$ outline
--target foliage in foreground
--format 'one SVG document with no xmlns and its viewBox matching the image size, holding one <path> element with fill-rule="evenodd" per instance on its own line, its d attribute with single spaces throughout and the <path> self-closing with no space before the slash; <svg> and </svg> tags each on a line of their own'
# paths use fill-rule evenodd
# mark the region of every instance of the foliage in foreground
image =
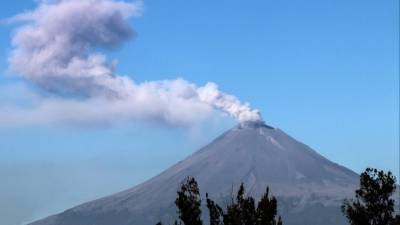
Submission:
<svg viewBox="0 0 400 225">
<path fill-rule="evenodd" d="M 356 190 L 355 199 L 345 200 L 342 206 L 342 212 L 344 213 L 351 225 L 400 225 L 400 215 L 394 216 L 394 200 L 392 196 L 396 188 L 396 180 L 391 172 L 386 173 L 383 171 L 378 171 L 377 169 L 367 168 L 360 176 L 360 188 Z"/>
<path fill-rule="evenodd" d="M 257 204 L 253 197 L 245 195 L 245 190 L 243 182 L 239 188 L 236 197 L 232 196 L 231 201 L 224 209 L 211 199 L 209 197 L 208 192 L 206 195 L 206 203 L 209 213 L 209 219 L 210 225 L 283 225 L 280 217 L 277 218 L 277 201 L 275 197 L 269 197 L 269 191 L 268 187 Z M 177 193 L 177 197 L 175 201 L 179 218 L 174 224 L 177 225 L 202 225 L 203 223 L 201 216 L 201 204 L 200 191 L 196 180 L 192 177 L 187 177 L 180 187 Z M 160 221 L 157 225 L 161 225 Z"/>
<path fill-rule="evenodd" d="M 355 199 L 345 199 L 342 206 L 342 211 L 351 225 L 400 225 L 400 215 L 395 215 L 393 194 L 396 188 L 396 180 L 391 172 L 378 171 L 377 169 L 367 168 L 360 176 L 360 187 L 355 192 Z M 257 205 L 253 197 L 245 195 L 245 190 L 243 182 L 239 188 L 236 197 L 232 196 L 231 201 L 224 209 L 216 203 L 206 193 L 206 203 L 209 213 L 209 219 L 210 225 L 282 225 L 281 217 L 277 217 L 277 201 L 275 197 L 269 197 L 269 191 L 268 186 Z M 191 177 L 187 177 L 178 190 L 175 202 L 179 219 L 175 221 L 174 225 L 204 225 L 201 216 L 201 204 L 200 191 L 197 183 L 195 179 Z M 163 225 L 160 221 L 157 225 Z"/>
</svg>

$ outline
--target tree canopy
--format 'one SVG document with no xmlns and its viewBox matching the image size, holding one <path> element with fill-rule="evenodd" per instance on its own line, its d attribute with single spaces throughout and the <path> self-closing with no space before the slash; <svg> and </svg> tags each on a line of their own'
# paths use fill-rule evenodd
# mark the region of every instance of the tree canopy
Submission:
<svg viewBox="0 0 400 225">
<path fill-rule="evenodd" d="M 400 217 L 394 215 L 394 200 L 392 196 L 396 188 L 396 180 L 391 172 L 378 171 L 377 169 L 367 168 L 360 176 L 360 187 L 355 192 L 355 199 L 345 200 L 342 206 L 342 212 L 344 213 L 351 225 L 389 225 L 400 224 Z"/>
<path fill-rule="evenodd" d="M 260 201 L 256 203 L 256 200 L 250 196 L 246 196 L 244 185 L 242 182 L 237 192 L 236 196 L 231 195 L 231 201 L 224 209 L 209 197 L 208 193 L 206 193 L 206 203 L 209 213 L 209 221 L 210 225 L 282 225 L 281 217 L 277 217 L 277 201 L 275 197 L 269 197 L 269 188 L 267 187 L 265 192 L 261 197 Z M 175 224 L 180 225 L 202 225 L 203 223 L 201 216 L 201 202 L 200 191 L 196 180 L 192 177 L 187 177 L 180 186 L 177 192 L 177 197 L 175 203 L 179 219 L 175 221 Z"/>
</svg>

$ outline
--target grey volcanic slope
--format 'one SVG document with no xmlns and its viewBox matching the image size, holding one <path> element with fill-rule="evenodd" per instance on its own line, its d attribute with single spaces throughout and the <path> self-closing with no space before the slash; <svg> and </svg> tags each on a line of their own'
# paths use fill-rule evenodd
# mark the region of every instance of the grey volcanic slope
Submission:
<svg viewBox="0 0 400 225">
<path fill-rule="evenodd" d="M 174 201 L 179 183 L 187 176 L 193 176 L 198 180 L 202 194 L 211 193 L 212 197 L 224 205 L 232 192 L 232 188 L 236 189 L 240 182 L 244 182 L 247 188 L 248 194 L 258 197 L 265 191 L 266 186 L 270 187 L 272 194 L 278 197 L 279 211 L 286 225 L 335 225 L 346 224 L 345 220 L 340 211 L 340 205 L 343 198 L 351 196 L 358 183 L 358 175 L 350 170 L 326 159 L 307 146 L 297 141 L 279 129 L 270 127 L 262 123 L 249 123 L 239 125 L 223 134 L 208 145 L 168 169 L 157 176 L 135 187 L 113 195 L 83 204 L 58 214 L 30 224 L 31 225 L 150 225 L 162 220 L 166 225 L 176 219 Z"/>
</svg>

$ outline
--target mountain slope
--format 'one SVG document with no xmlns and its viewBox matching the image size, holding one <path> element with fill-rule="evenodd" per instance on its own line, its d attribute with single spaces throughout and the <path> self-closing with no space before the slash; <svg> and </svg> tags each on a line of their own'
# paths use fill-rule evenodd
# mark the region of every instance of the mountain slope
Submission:
<svg viewBox="0 0 400 225">
<path fill-rule="evenodd" d="M 270 127 L 262 123 L 244 123 L 228 131 L 200 150 L 153 178 L 137 186 L 122 192 L 72 208 L 60 214 L 33 223 L 30 225 L 145 225 L 154 224 L 160 220 L 169 223 L 175 218 L 175 208 L 173 203 L 179 183 L 187 176 L 193 176 L 198 180 L 202 194 L 211 193 L 213 198 L 224 205 L 228 196 L 241 182 L 245 182 L 249 194 L 258 197 L 268 185 L 274 195 L 278 197 L 280 212 L 284 220 L 284 224 L 291 225 L 304 224 L 315 225 L 346 224 L 340 212 L 339 206 L 344 198 L 352 195 L 354 190 L 358 183 L 358 175 L 352 171 L 330 161 L 323 157 L 307 146 L 297 141 L 278 129 Z"/>
</svg>

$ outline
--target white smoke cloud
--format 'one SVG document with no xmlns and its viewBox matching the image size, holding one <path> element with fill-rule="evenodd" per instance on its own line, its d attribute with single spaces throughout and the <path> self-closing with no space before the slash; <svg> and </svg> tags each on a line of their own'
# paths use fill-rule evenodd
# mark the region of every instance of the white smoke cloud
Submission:
<svg viewBox="0 0 400 225">
<path fill-rule="evenodd" d="M 34 124 L 65 124 L 81 126 L 106 126 L 134 120 L 147 120 L 175 125 L 186 125 L 206 119 L 212 112 L 212 108 L 208 105 L 190 98 L 184 98 L 179 96 L 189 95 L 196 92 L 196 87 L 181 79 L 169 81 L 160 81 L 144 83 L 136 87 L 136 94 L 126 98 L 114 98 L 92 97 L 83 99 L 79 98 L 68 98 L 61 96 L 42 96 L 33 92 L 27 87 L 23 85 L 12 85 L 0 88 L 0 94 L 4 99 L 0 98 L 0 126 L 8 126 Z M 18 102 L 19 107 L 15 106 L 14 102 Z"/>
<path fill-rule="evenodd" d="M 26 108 L 12 111 L 16 120 L 41 118 L 46 121 L 65 121 L 110 123 L 123 120 L 146 119 L 158 120 L 170 124 L 185 124 L 203 119 L 212 112 L 213 107 L 228 113 L 239 121 L 255 121 L 262 120 L 258 110 L 253 110 L 246 104 L 242 104 L 236 97 L 222 93 L 215 84 L 211 83 L 201 87 L 182 79 L 137 83 L 128 77 L 116 74 L 114 68 L 116 63 L 109 63 L 104 55 L 94 52 L 99 48 L 111 49 L 121 45 L 135 34 L 128 21 L 130 17 L 141 14 L 141 5 L 136 3 L 128 3 L 123 1 L 105 0 L 60 0 L 56 1 L 39 1 L 37 8 L 33 11 L 17 15 L 9 21 L 21 23 L 12 39 L 13 48 L 8 60 L 10 69 L 32 83 L 45 90 L 56 95 L 57 97 L 44 97 L 26 112 Z M 3 114 L 8 110 L 2 109 Z"/>
<path fill-rule="evenodd" d="M 218 90 L 218 86 L 214 83 L 211 82 L 202 87 L 198 88 L 198 96 L 201 101 L 211 105 L 226 112 L 227 112 L 240 122 L 249 121 L 261 121 L 261 116 L 258 110 L 251 109 L 248 103 L 242 104 L 235 96 L 229 95 L 223 93 Z"/>
</svg>

